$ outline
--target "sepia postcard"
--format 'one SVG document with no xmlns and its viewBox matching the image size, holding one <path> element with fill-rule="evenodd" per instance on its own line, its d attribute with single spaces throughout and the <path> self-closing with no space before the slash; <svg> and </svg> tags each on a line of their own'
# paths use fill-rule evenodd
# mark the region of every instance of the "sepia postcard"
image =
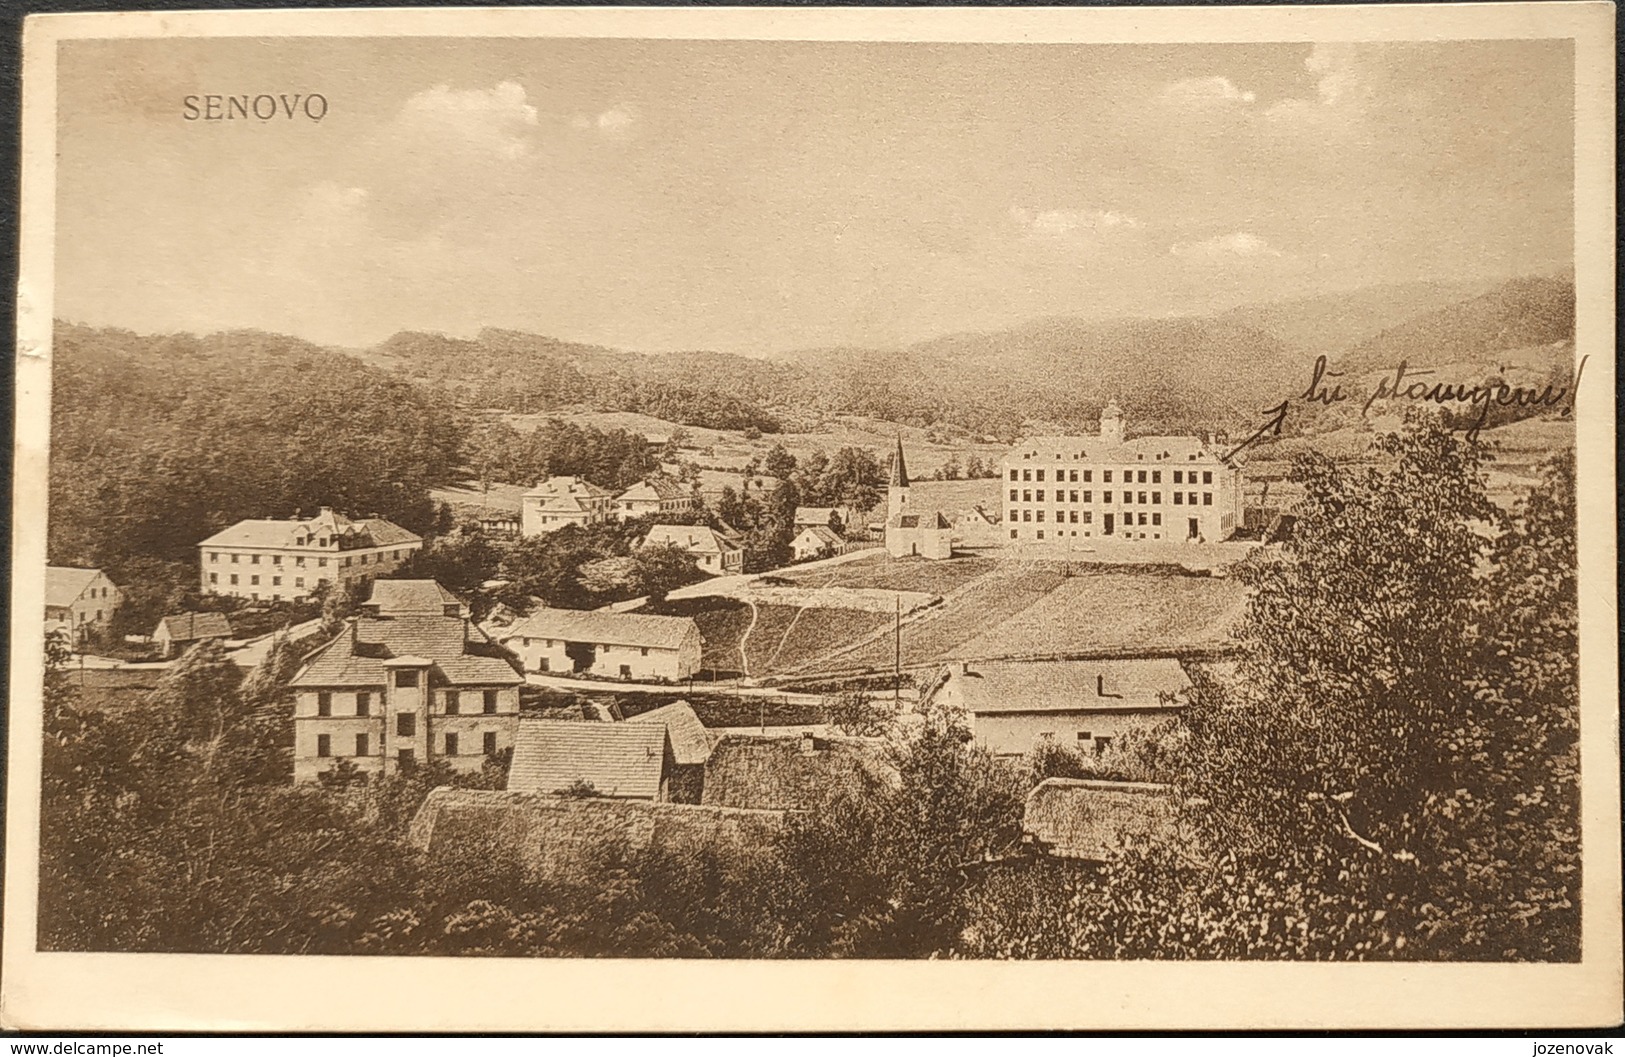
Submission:
<svg viewBox="0 0 1625 1057">
<path fill-rule="evenodd" d="M 26 22 L 1 1025 L 21 1030 L 559 1032 L 1592 1028 L 1619 1022 L 1622 983 L 1614 430 L 1614 9 L 1609 3 L 1026 9 L 545 8 L 36 15 Z"/>
</svg>

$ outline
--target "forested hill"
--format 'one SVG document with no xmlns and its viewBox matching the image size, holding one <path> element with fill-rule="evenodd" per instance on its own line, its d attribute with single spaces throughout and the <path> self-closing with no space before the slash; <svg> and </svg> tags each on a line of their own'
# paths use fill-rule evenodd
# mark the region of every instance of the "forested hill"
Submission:
<svg viewBox="0 0 1625 1057">
<path fill-rule="evenodd" d="M 1006 441 L 1031 428 L 1092 428 L 1102 404 L 1116 398 L 1141 431 L 1180 431 L 1220 428 L 1250 419 L 1305 379 L 1317 354 L 1358 364 L 1493 362 L 1497 353 L 1558 341 L 1573 335 L 1573 285 L 1566 278 L 1528 278 L 1498 284 L 1471 282 L 1398 284 L 1236 309 L 1216 316 L 1095 322 L 1055 317 L 999 331 L 955 334 L 899 349 L 840 348 L 805 350 L 768 359 L 701 351 L 645 355 L 510 331 L 486 330 L 470 341 L 405 332 L 360 355 L 376 365 L 398 368 L 468 404 L 530 413 L 582 406 L 639 412 L 687 425 L 724 429 L 807 429 L 831 414 L 851 414 L 921 426 L 943 423 Z"/>
<path fill-rule="evenodd" d="M 118 567 L 133 559 L 184 561 L 194 556 L 197 541 L 244 517 L 284 517 L 325 504 L 355 515 L 378 514 L 417 532 L 433 528 L 436 510 L 427 489 L 456 475 L 463 424 L 451 399 L 393 373 L 288 337 L 252 332 L 148 337 L 114 329 L 92 329 L 59 323 L 54 336 L 49 547 L 52 562 Z"/>
</svg>

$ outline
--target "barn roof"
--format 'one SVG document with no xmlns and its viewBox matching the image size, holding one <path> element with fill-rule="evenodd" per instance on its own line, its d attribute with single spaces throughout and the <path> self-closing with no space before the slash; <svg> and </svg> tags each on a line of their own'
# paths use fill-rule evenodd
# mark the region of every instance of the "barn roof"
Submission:
<svg viewBox="0 0 1625 1057">
<path fill-rule="evenodd" d="M 812 810 L 837 789 L 863 796 L 898 782 L 897 770 L 887 761 L 883 744 L 873 739 L 815 737 L 810 734 L 768 735 L 725 733 L 711 749 L 704 776 L 702 804 L 717 806 L 780 810 Z M 810 739 L 812 752 L 805 751 Z"/>
<path fill-rule="evenodd" d="M 65 607 L 70 605 L 80 597 L 93 580 L 101 574 L 101 570 L 93 568 L 81 568 L 48 566 L 46 584 L 46 606 Z"/>
<path fill-rule="evenodd" d="M 1023 834 L 1054 856 L 1104 861 L 1114 856 L 1126 843 L 1142 836 L 1170 835 L 1176 830 L 1177 806 L 1169 786 L 1157 784 L 1057 778 L 1048 778 L 1027 795 L 1023 815 Z"/>
<path fill-rule="evenodd" d="M 233 630 L 225 614 L 188 612 L 162 618 L 153 636 L 164 635 L 174 642 L 189 642 L 207 638 L 231 638 Z"/>
<path fill-rule="evenodd" d="M 711 746 L 707 731 L 688 702 L 678 701 L 632 717 L 626 722 L 637 723 L 659 723 L 665 726 L 677 765 L 685 766 L 704 764 L 710 756 Z"/>
<path fill-rule="evenodd" d="M 548 608 L 544 606 L 502 632 L 502 642 L 525 637 L 667 649 L 678 649 L 689 635 L 698 633 L 696 623 L 691 618 Z"/>
<path fill-rule="evenodd" d="M 664 723 L 610 723 L 557 720 L 523 720 L 519 725 L 507 785 L 509 791 L 549 794 L 563 793 L 579 783 L 587 783 L 599 796 L 653 799 L 658 797 L 665 766 L 668 738 Z"/>
<path fill-rule="evenodd" d="M 1190 688 L 1189 680 L 1178 660 L 1170 658 L 1116 660 L 1008 662 L 980 662 L 968 666 L 966 671 L 952 671 L 948 679 L 958 688 L 965 710 L 975 713 L 1098 711 L 1105 710 L 1180 708 L 1182 701 L 1164 705 L 1161 694 L 1181 695 Z"/>
</svg>

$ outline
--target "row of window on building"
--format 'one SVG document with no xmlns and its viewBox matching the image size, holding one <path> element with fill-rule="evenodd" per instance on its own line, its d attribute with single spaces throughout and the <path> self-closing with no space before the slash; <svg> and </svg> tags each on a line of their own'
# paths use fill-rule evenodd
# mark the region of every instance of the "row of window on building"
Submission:
<svg viewBox="0 0 1625 1057">
<path fill-rule="evenodd" d="M 441 696 L 445 715 L 462 715 L 462 696 L 459 690 L 446 690 Z M 481 714 L 496 714 L 498 707 L 498 690 L 488 689 L 481 692 Z M 363 691 L 355 694 L 355 715 L 364 717 L 371 715 L 372 693 Z M 317 694 L 317 714 L 321 717 L 331 717 L 334 698 L 333 692 L 322 691 Z M 396 672 L 397 686 L 416 685 L 417 672 L 413 671 Z M 401 713 L 397 719 L 413 720 L 413 713 Z M 411 677 L 411 683 L 402 682 L 403 677 Z M 410 732 L 401 732 L 410 736 Z"/>
<path fill-rule="evenodd" d="M 403 553 L 402 548 L 380 553 L 375 557 L 380 564 L 387 559 L 399 559 Z M 369 564 L 372 557 L 370 552 L 353 556 L 357 564 Z M 294 556 L 295 567 L 306 567 L 306 556 Z M 270 555 L 272 565 L 281 566 L 283 561 L 283 555 Z M 261 564 L 261 554 L 249 554 L 249 564 Z M 324 568 L 328 566 L 329 558 L 319 556 L 316 560 L 318 567 Z M 220 552 L 210 552 L 208 560 L 212 563 L 219 563 Z M 233 553 L 229 555 L 230 563 L 239 564 L 243 555 Z M 352 556 L 345 556 L 341 562 L 342 567 L 350 567 L 352 563 Z"/>
<path fill-rule="evenodd" d="M 1009 495 L 1010 502 L 1046 502 L 1046 489 L 1011 489 Z M 1127 490 L 1117 493 L 1109 490 L 1102 493 L 1102 503 L 1113 504 L 1113 494 L 1120 494 L 1122 505 L 1134 505 L 1136 493 Z M 1171 496 L 1173 505 L 1198 505 L 1198 492 L 1172 492 Z M 1138 503 L 1142 505 L 1150 505 L 1162 505 L 1162 491 L 1138 492 Z M 1053 501 L 1079 503 L 1079 490 L 1070 490 L 1070 500 L 1066 491 L 1055 488 Z M 1081 493 L 1083 503 L 1093 503 L 1093 491 L 1084 489 Z M 1212 492 L 1202 492 L 1200 505 L 1212 505 Z"/>
<path fill-rule="evenodd" d="M 1162 470 L 1122 470 L 1122 483 L 1162 483 Z M 1173 484 L 1197 484 L 1200 472 L 1200 483 L 1212 485 L 1212 471 L 1192 471 L 1173 470 Z M 1058 470 L 1054 474 L 1054 483 L 1079 483 L 1081 478 L 1081 483 L 1092 483 L 1092 470 Z M 1046 470 L 1018 469 L 1009 470 L 1009 481 L 1019 481 L 1044 483 Z M 1113 469 L 1102 470 L 1102 483 L 1113 483 Z"/>
<path fill-rule="evenodd" d="M 1054 524 L 1080 524 L 1089 525 L 1093 524 L 1092 511 L 1081 511 L 1081 523 L 1079 511 L 1055 511 Z M 1045 510 L 1022 510 L 1020 521 L 1027 523 L 1045 523 Z M 1151 512 L 1149 523 L 1145 512 L 1138 512 L 1138 525 L 1162 526 L 1162 516 L 1161 512 Z M 1135 512 L 1123 512 L 1121 524 L 1125 526 L 1135 525 Z"/>
<path fill-rule="evenodd" d="M 249 577 L 250 586 L 259 586 L 262 582 L 259 574 L 254 574 Z M 219 583 L 219 573 L 209 573 L 209 584 L 216 587 Z M 271 576 L 271 586 L 276 587 L 283 585 L 283 576 Z M 239 574 L 229 574 L 229 585 L 238 586 L 240 581 Z M 296 577 L 294 587 L 303 588 L 307 585 L 305 577 Z"/>
<path fill-rule="evenodd" d="M 359 733 L 354 736 L 354 756 L 361 757 L 372 755 L 370 734 Z M 443 740 L 443 755 L 456 756 L 460 754 L 460 739 L 457 733 L 447 732 Z M 317 756 L 325 758 L 333 756 L 332 734 L 318 734 L 317 739 Z M 485 731 L 482 736 L 481 754 L 491 756 L 497 752 L 497 733 Z M 414 753 L 411 748 L 398 748 L 398 758 L 404 763 L 414 762 Z"/>
</svg>

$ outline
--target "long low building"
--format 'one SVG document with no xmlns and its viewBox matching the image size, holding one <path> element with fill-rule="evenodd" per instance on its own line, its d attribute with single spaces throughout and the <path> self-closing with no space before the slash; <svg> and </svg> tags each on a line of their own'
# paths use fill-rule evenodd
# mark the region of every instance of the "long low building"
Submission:
<svg viewBox="0 0 1625 1057">
<path fill-rule="evenodd" d="M 542 608 L 502 632 L 500 641 L 519 658 L 529 672 L 587 675 L 614 679 L 680 681 L 699 671 L 703 643 L 697 625 L 690 618 Z"/>
<path fill-rule="evenodd" d="M 1178 659 L 1162 658 L 1119 660 L 961 663 L 953 665 L 930 696 L 950 708 L 961 709 L 969 716 L 976 741 L 997 755 L 1025 755 L 1043 740 L 1088 752 L 1101 752 L 1131 729 L 1147 727 L 1180 714 L 1186 703 L 1190 682 Z"/>
</svg>

